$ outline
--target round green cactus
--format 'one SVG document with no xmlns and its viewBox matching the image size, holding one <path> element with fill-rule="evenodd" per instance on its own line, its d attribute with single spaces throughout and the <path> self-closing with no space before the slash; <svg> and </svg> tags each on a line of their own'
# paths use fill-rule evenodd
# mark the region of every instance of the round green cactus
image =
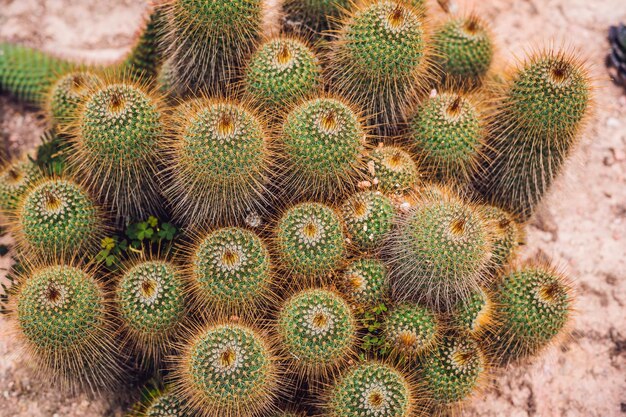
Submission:
<svg viewBox="0 0 626 417">
<path fill-rule="evenodd" d="M 566 279 L 552 268 L 540 265 L 529 264 L 511 270 L 503 274 L 495 293 L 498 323 L 495 333 L 498 339 L 496 343 L 494 356 L 506 360 L 513 360 L 535 353 L 550 344 L 565 328 L 571 316 L 573 305 L 573 298 L 570 285 Z"/>
<path fill-rule="evenodd" d="M 492 255 L 490 261 L 490 268 L 494 271 L 500 270 L 509 264 L 514 259 L 519 247 L 524 242 L 524 229 L 514 220 L 512 215 L 494 206 L 483 206 L 483 215 L 486 220 L 494 225 L 492 228 L 494 232 L 492 250 Z"/>
<path fill-rule="evenodd" d="M 158 168 L 156 163 L 159 152 L 158 146 L 164 132 L 158 101 L 140 87 L 125 83 L 107 85 L 96 91 L 87 99 L 81 109 L 78 121 L 78 127 L 74 141 L 74 151 L 69 156 L 74 169 L 80 171 L 89 187 L 98 193 L 120 218 L 128 216 L 139 218 L 147 211 L 157 206 L 158 194 L 157 185 L 154 180 Z"/>
<path fill-rule="evenodd" d="M 328 206 L 318 203 L 302 203 L 287 210 L 279 221 L 275 232 L 276 250 L 285 268 L 301 276 L 320 278 L 337 268 L 342 260 L 345 253 L 345 245 L 341 222 L 338 215 Z"/>
<path fill-rule="evenodd" d="M 181 329 L 181 325 L 185 315 L 184 284 L 177 266 L 169 262 L 161 261 L 143 261 L 127 268 L 117 283 L 115 298 L 118 311 L 127 331 L 131 344 L 135 345 L 144 354 L 157 357 L 167 349 L 168 344 Z"/>
<path fill-rule="evenodd" d="M 261 304 L 272 295 L 271 288 L 273 277 L 269 252 L 266 246 L 255 233 L 241 228 L 223 228 L 214 231 L 202 238 L 192 249 L 188 275 L 191 279 L 193 290 L 193 295 L 202 311 L 211 312 L 215 310 L 231 312 L 235 311 L 240 314 L 244 314 L 252 310 L 255 305 Z"/>
<path fill-rule="evenodd" d="M 269 40 L 262 44 L 252 57 L 246 69 L 244 80 L 246 93 L 261 106 L 276 106 L 283 109 L 295 103 L 301 98 L 309 96 L 317 91 L 321 85 L 321 64 L 312 50 L 303 42 L 296 38 L 278 37 Z"/>
<path fill-rule="evenodd" d="M 208 2 L 204 0 L 172 0 L 166 5 L 167 21 L 165 38 L 167 63 L 174 75 L 171 79 L 175 92 L 180 95 L 188 95 L 198 91 L 224 92 L 227 82 L 240 75 L 238 69 L 243 68 L 244 60 L 252 53 L 261 34 L 263 19 L 263 2 L 259 0 L 215 0 Z"/>
<path fill-rule="evenodd" d="M 343 293 L 352 301 L 362 305 L 373 305 L 377 303 L 382 302 L 387 292 L 387 267 L 380 261 L 373 258 L 362 258 L 351 262 L 341 276 L 339 283 Z"/>
<path fill-rule="evenodd" d="M 240 324 L 227 323 L 210 326 L 199 332 L 184 349 L 178 361 L 175 378 L 177 391 L 183 399 L 199 416 L 208 417 L 228 416 L 241 417 L 266 413 L 270 410 L 279 386 L 278 366 L 270 347 L 259 333 L 251 328 Z"/>
<path fill-rule="evenodd" d="M 489 69 L 493 60 L 494 48 L 490 31 L 488 25 L 476 15 L 471 15 L 464 17 L 458 17 L 450 18 L 436 29 L 433 38 L 433 45 L 435 61 L 443 72 L 446 83 L 455 83 L 469 87 L 479 84 Z"/>
<path fill-rule="evenodd" d="M 285 118 L 282 134 L 283 153 L 287 166 L 283 176 L 283 186 L 290 194 L 303 195 L 315 198 L 340 196 L 353 190 L 361 167 L 365 141 L 365 132 L 357 113 L 346 103 L 338 99 L 322 97 L 305 101 L 293 109 Z"/>
<path fill-rule="evenodd" d="M 322 32 L 336 27 L 335 21 L 342 15 L 343 11 L 349 8 L 351 4 L 351 0 L 287 0 L 283 2 L 283 9 L 285 13 L 286 26 L 297 25 L 295 29 L 311 36 L 321 36 Z"/>
<path fill-rule="evenodd" d="M 54 380 L 73 388 L 79 386 L 88 387 L 93 390 L 99 390 L 113 384 L 120 375 L 120 364 L 116 353 L 108 306 L 103 288 L 89 272 L 69 265 L 56 265 L 32 271 L 25 278 L 15 297 L 16 305 L 15 311 L 18 333 L 24 340 L 27 349 L 37 364 L 40 371 L 47 371 Z"/>
<path fill-rule="evenodd" d="M 52 87 L 48 96 L 46 106 L 48 115 L 59 130 L 63 131 L 68 129 L 78 118 L 78 112 L 81 105 L 89 98 L 91 94 L 98 86 L 102 84 L 102 80 L 96 74 L 86 71 L 74 71 L 60 77 Z"/>
<path fill-rule="evenodd" d="M 23 157 L 14 161 L 3 168 L 0 172 L 0 214 L 11 216 L 18 207 L 21 197 L 25 194 L 29 187 L 38 181 L 43 175 L 40 169 L 27 157 Z"/>
<path fill-rule="evenodd" d="M 307 375 L 318 375 L 336 370 L 342 364 L 351 357 L 356 339 L 356 323 L 348 303 L 340 296 L 330 291 L 318 289 L 300 291 L 286 301 L 278 313 L 277 329 L 282 344 L 294 367 Z"/>
<path fill-rule="evenodd" d="M 327 406 L 327 412 L 330 417 L 409 417 L 414 410 L 414 401 L 411 384 L 400 372 L 391 366 L 375 362 L 366 362 L 348 370 L 331 389 L 330 396 Z"/>
<path fill-rule="evenodd" d="M 106 230 L 100 210 L 92 200 L 85 189 L 70 179 L 46 179 L 32 186 L 25 194 L 17 212 L 16 231 L 16 236 L 23 247 L 45 258 L 56 258 L 66 256 L 72 257 L 85 252 L 93 251 Z"/>
<path fill-rule="evenodd" d="M 359 5 L 345 18 L 332 47 L 330 73 L 333 84 L 342 94 L 369 109 L 369 114 L 375 115 L 375 123 L 384 129 L 391 126 L 399 120 L 403 109 L 415 93 L 421 90 L 421 82 L 428 66 L 424 19 L 422 10 L 400 1 L 378 0 Z"/>
<path fill-rule="evenodd" d="M 433 311 L 427 308 L 412 304 L 404 303 L 392 309 L 385 321 L 383 333 L 388 347 L 392 354 L 405 358 L 410 359 L 422 356 L 436 347 L 441 331 L 439 322 Z"/>
<path fill-rule="evenodd" d="M 265 202 L 265 193 L 269 178 L 272 156 L 269 139 L 261 120 L 253 113 L 242 105 L 231 101 L 196 99 L 180 104 L 174 116 L 175 136 L 167 141 L 164 162 L 168 166 L 164 192 L 171 204 L 174 216 L 191 224 L 211 225 L 231 223 L 236 220 L 240 220 L 250 213 L 260 210 Z"/>
<path fill-rule="evenodd" d="M 408 140 L 417 155 L 421 165 L 426 167 L 425 171 L 431 173 L 432 179 L 446 182 L 457 180 L 464 184 L 468 182 L 476 170 L 484 140 L 485 133 L 480 113 L 476 105 L 470 98 L 454 93 L 443 93 L 429 99 L 422 105 L 411 119 Z"/>
<path fill-rule="evenodd" d="M 436 189 L 438 194 L 433 192 L 431 197 L 426 195 L 399 220 L 396 228 L 390 237 L 387 251 L 388 258 L 391 264 L 390 280 L 394 297 L 425 302 L 437 308 L 447 308 L 459 298 L 463 298 L 483 280 L 484 270 L 488 264 L 491 251 L 490 228 L 478 207 L 469 204 L 444 189 Z"/>
<path fill-rule="evenodd" d="M 380 244 L 384 236 L 391 230 L 395 213 L 395 209 L 390 199 L 379 192 L 367 191 L 363 191 L 355 194 L 350 197 L 342 204 L 341 211 L 343 220 L 346 226 L 347 232 L 352 242 L 358 249 L 365 250 L 369 250 L 377 248 Z"/>
<path fill-rule="evenodd" d="M 178 395 L 172 392 L 167 391 L 160 393 L 154 398 L 152 400 L 145 410 L 139 415 L 142 417 L 192 417 L 191 414 L 186 411 L 186 408 L 183 404 Z"/>
<path fill-rule="evenodd" d="M 443 338 L 438 348 L 426 357 L 422 362 L 423 377 L 427 390 L 430 395 L 435 406 L 449 406 L 461 402 L 471 396 L 480 386 L 485 376 L 487 365 L 485 357 L 477 343 L 471 338 L 465 335 L 450 335 Z"/>
<path fill-rule="evenodd" d="M 376 148 L 370 152 L 368 166 L 369 173 L 372 178 L 372 182 L 377 185 L 379 190 L 386 192 L 403 193 L 414 187 L 417 183 L 420 177 L 417 165 L 411 157 L 409 153 L 398 147 L 392 146 L 382 146 Z"/>
<path fill-rule="evenodd" d="M 480 288 L 475 290 L 466 298 L 458 302 L 453 311 L 452 320 L 453 326 L 458 330 L 465 332 L 474 337 L 478 337 L 482 335 L 495 324 L 495 305 L 492 294 L 484 289 Z"/>
</svg>

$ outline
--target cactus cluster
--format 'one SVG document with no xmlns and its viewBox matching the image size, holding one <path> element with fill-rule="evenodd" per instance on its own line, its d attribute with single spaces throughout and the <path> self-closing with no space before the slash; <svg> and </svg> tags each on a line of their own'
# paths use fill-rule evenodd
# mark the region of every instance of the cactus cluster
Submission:
<svg viewBox="0 0 626 417">
<path fill-rule="evenodd" d="M 17 284 L 0 297 L 0 311 L 6 311 L 32 362 L 47 380 L 100 393 L 146 382 L 159 391 L 135 407 L 132 416 L 245 417 L 326 415 L 333 417 L 410 417 L 428 412 L 446 414 L 480 391 L 493 368 L 536 356 L 566 333 L 575 301 L 568 278 L 547 263 L 517 261 L 524 226 L 577 143 L 591 106 L 593 89 L 584 63 L 571 53 L 551 50 L 535 53 L 504 75 L 491 68 L 496 50 L 488 23 L 476 15 L 449 15 L 437 20 L 425 1 L 365 0 L 285 0 L 283 18 L 272 20 L 261 0 L 167 0 L 156 3 L 128 55 L 112 66 L 85 66 L 20 46 L 0 43 L 0 90 L 43 110 L 48 119 L 50 139 L 38 149 L 36 158 L 21 157 L 5 163 L 0 171 L 0 224 L 16 235 Z M 267 29 L 269 24 L 283 25 L 283 32 Z"/>
</svg>

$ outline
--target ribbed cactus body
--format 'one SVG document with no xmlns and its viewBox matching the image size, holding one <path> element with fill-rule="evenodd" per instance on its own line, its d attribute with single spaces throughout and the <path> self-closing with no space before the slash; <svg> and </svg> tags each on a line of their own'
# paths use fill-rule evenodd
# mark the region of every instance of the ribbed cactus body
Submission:
<svg viewBox="0 0 626 417">
<path fill-rule="evenodd" d="M 384 237 L 391 229 L 395 214 L 395 209 L 390 199 L 379 192 L 365 191 L 354 194 L 342 203 L 341 211 L 343 220 L 346 226 L 347 232 L 352 242 L 358 249 L 365 250 L 374 249 L 380 246 Z"/>
<path fill-rule="evenodd" d="M 294 29 L 308 36 L 317 37 L 323 36 L 322 32 L 337 27 L 337 19 L 341 16 L 343 11 L 349 9 L 351 5 L 350 0 L 287 0 L 283 2 L 283 9 L 285 13 L 285 18 L 289 25 L 295 25 Z"/>
<path fill-rule="evenodd" d="M 31 185 L 37 182 L 43 175 L 40 168 L 25 156 L 6 165 L 0 172 L 0 214 L 7 216 L 14 214 L 19 204 L 21 198 Z"/>
<path fill-rule="evenodd" d="M 60 131 L 67 131 L 72 124 L 76 122 L 79 116 L 78 111 L 81 105 L 88 99 L 90 95 L 102 82 L 99 76 L 91 72 L 83 71 L 73 71 L 64 75 L 57 80 L 51 88 L 47 98 L 46 107 L 48 115 Z"/>
<path fill-rule="evenodd" d="M 381 191 L 387 193 L 404 193 L 417 185 L 420 175 L 416 162 L 412 158 L 410 154 L 401 148 L 396 146 L 383 146 L 378 147 L 371 151 L 368 160 L 368 172 L 374 184 Z"/>
<path fill-rule="evenodd" d="M 152 400 L 144 412 L 139 416 L 144 417 L 191 417 L 191 414 L 185 411 L 185 407 L 178 396 L 171 392 L 165 392 L 161 393 Z"/>
<path fill-rule="evenodd" d="M 391 310 L 384 324 L 384 336 L 388 347 L 392 354 L 396 355 L 404 359 L 414 359 L 436 348 L 441 332 L 440 325 L 434 312 L 428 308 L 406 303 L 399 305 Z"/>
<path fill-rule="evenodd" d="M 454 309 L 452 318 L 453 326 L 457 329 L 467 333 L 475 337 L 480 337 L 483 333 L 496 324 L 495 311 L 496 307 L 493 294 L 481 288 L 475 290 L 466 298 L 458 302 Z"/>
<path fill-rule="evenodd" d="M 154 5 L 149 16 L 144 21 L 143 26 L 138 34 L 131 50 L 120 65 L 120 71 L 138 79 L 150 80 L 156 77 L 163 60 L 163 53 L 162 48 L 166 19 L 164 6 L 160 5 Z"/>
<path fill-rule="evenodd" d="M 387 268 L 382 262 L 374 258 L 362 258 L 351 262 L 341 276 L 339 283 L 342 292 L 352 301 L 360 305 L 374 305 L 383 301 L 388 292 L 387 283 Z"/>
</svg>

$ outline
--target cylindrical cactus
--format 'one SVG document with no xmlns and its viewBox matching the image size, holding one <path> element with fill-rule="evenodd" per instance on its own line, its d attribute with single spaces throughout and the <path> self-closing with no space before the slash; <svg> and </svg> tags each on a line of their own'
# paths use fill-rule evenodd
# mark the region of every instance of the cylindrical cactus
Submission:
<svg viewBox="0 0 626 417">
<path fill-rule="evenodd" d="M 385 265 L 377 259 L 371 258 L 361 258 L 350 263 L 342 274 L 338 283 L 341 290 L 351 301 L 359 305 L 372 305 L 382 302 L 386 296 L 388 291 L 387 286 L 387 269 Z"/>
<path fill-rule="evenodd" d="M 402 303 L 391 310 L 385 321 L 383 333 L 387 347 L 392 355 L 396 356 L 402 359 L 409 360 L 422 356 L 436 348 L 442 331 L 438 319 L 433 311 L 425 307 L 407 303 Z"/>
<path fill-rule="evenodd" d="M 397 146 L 380 146 L 371 151 L 367 160 L 368 162 L 367 168 L 373 183 L 381 191 L 387 193 L 404 193 L 416 186 L 420 178 L 420 172 L 416 163 L 408 152 Z"/>
<path fill-rule="evenodd" d="M 370 250 L 378 247 L 386 234 L 391 230 L 395 214 L 395 209 L 390 199 L 381 193 L 372 191 L 363 191 L 354 194 L 343 202 L 341 209 L 341 214 L 347 230 L 348 235 L 355 247 L 361 250 Z"/>
</svg>

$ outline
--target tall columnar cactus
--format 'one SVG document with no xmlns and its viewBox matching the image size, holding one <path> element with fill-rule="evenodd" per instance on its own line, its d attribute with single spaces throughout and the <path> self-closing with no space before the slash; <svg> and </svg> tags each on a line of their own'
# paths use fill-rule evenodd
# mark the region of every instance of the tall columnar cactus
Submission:
<svg viewBox="0 0 626 417">
<path fill-rule="evenodd" d="M 154 97 L 142 87 L 127 83 L 112 83 L 104 86 L 94 91 L 81 107 L 75 129 L 73 149 L 69 156 L 72 167 L 82 173 L 84 183 L 98 195 L 100 199 L 108 205 L 119 219 L 129 216 L 140 219 L 147 211 L 153 211 L 158 204 L 159 192 L 155 178 L 158 168 L 156 164 L 160 152 L 158 146 L 164 133 L 159 99 Z"/>
<path fill-rule="evenodd" d="M 348 104 L 340 99 L 325 97 L 318 97 L 303 102 L 294 108 L 285 118 L 281 135 L 282 155 L 285 160 L 285 167 L 281 185 L 289 193 L 287 197 L 293 195 L 299 197 L 306 196 L 318 199 L 340 197 L 355 189 L 355 183 L 362 169 L 365 144 L 365 130 L 357 112 Z"/>
<path fill-rule="evenodd" d="M 427 353 L 435 349 L 442 333 L 442 328 L 434 312 L 428 308 L 408 303 L 404 303 L 399 305 L 391 310 L 385 321 L 383 334 L 388 348 L 392 354 L 402 359 L 409 360 L 424 356 Z"/>
<path fill-rule="evenodd" d="M 338 282 L 340 289 L 350 301 L 362 306 L 370 306 L 378 303 L 383 302 L 388 293 L 387 282 L 387 268 L 382 262 L 374 258 L 361 258 L 351 262 L 347 267 L 341 276 Z"/>
<path fill-rule="evenodd" d="M 23 340 L 25 347 L 37 365 L 36 369 L 52 381 L 74 389 L 80 387 L 98 391 L 110 388 L 121 378 L 121 367 L 111 321 L 110 307 L 103 285 L 95 279 L 91 272 L 68 264 L 61 264 L 27 271 L 14 299 L 13 316 L 18 336 Z"/>
<path fill-rule="evenodd" d="M 320 203 L 302 203 L 287 210 L 279 220 L 274 234 L 276 252 L 286 270 L 305 278 L 323 278 L 334 270 L 339 267 L 345 254 L 345 245 L 341 222 L 339 217 L 332 208 Z"/>
<path fill-rule="evenodd" d="M 165 4 L 167 19 L 165 41 L 167 48 L 164 55 L 168 57 L 168 64 L 173 75 L 170 79 L 177 94 L 187 95 L 198 90 L 225 91 L 227 82 L 237 78 L 246 58 L 253 52 L 261 34 L 263 14 L 263 2 L 259 0 L 216 0 L 208 2 L 203 0 L 167 0 Z"/>
<path fill-rule="evenodd" d="M 167 166 L 162 188 L 170 203 L 174 217 L 195 226 L 224 225 L 242 220 L 252 212 L 262 211 L 267 201 L 267 189 L 273 157 L 272 145 L 264 124 L 258 116 L 244 105 L 228 100 L 196 99 L 180 104 L 173 114 L 173 134 L 164 145 L 163 163 Z"/>
<path fill-rule="evenodd" d="M 337 370 L 351 358 L 354 352 L 357 332 L 356 322 L 349 305 L 342 297 L 332 291 L 317 289 L 298 292 L 286 301 L 278 313 L 277 330 L 281 343 L 291 364 L 296 371 L 308 376 L 324 376 Z"/>
<path fill-rule="evenodd" d="M 234 323 L 210 324 L 196 333 L 190 340 L 183 345 L 181 355 L 176 358 L 176 367 L 174 373 L 174 390 L 186 403 L 189 410 L 203 417 L 215 417 L 224 416 L 241 417 L 262 415 L 273 409 L 273 402 L 279 391 L 281 382 L 281 376 L 279 365 L 271 347 L 259 331 L 245 325 Z"/>
<path fill-rule="evenodd" d="M 285 0 L 283 3 L 283 9 L 285 13 L 285 21 L 287 28 L 292 27 L 298 32 L 308 36 L 321 37 L 324 31 L 331 29 L 336 28 L 338 20 L 345 10 L 349 9 L 351 5 L 351 0 Z"/>
<path fill-rule="evenodd" d="M 380 146 L 371 151 L 368 160 L 367 168 L 373 184 L 380 190 L 385 193 L 405 193 L 417 185 L 420 178 L 420 172 L 416 163 L 408 152 L 397 146 Z"/>
<path fill-rule="evenodd" d="M 0 214 L 4 217 L 10 217 L 15 214 L 17 208 L 21 197 L 25 194 L 29 187 L 41 179 L 43 175 L 40 169 L 26 155 L 6 165 L 0 172 Z M 4 218 L 3 222 L 8 220 Z"/>
<path fill-rule="evenodd" d="M 368 191 L 362 191 L 355 194 L 345 200 L 341 207 L 341 213 L 348 235 L 355 247 L 361 250 L 367 250 L 376 249 L 380 244 L 386 234 L 391 230 L 395 213 L 395 209 L 390 199 L 380 192 Z"/>
<path fill-rule="evenodd" d="M 175 337 L 181 333 L 186 311 L 184 296 L 184 282 L 179 267 L 170 262 L 155 260 L 148 260 L 134 263 L 125 267 L 116 284 L 115 296 L 116 306 L 126 332 L 126 338 L 130 345 L 139 352 L 142 362 L 147 365 L 152 361 L 156 361 L 157 365 L 163 354 L 168 353 Z"/>
<path fill-rule="evenodd" d="M 300 100 L 314 94 L 320 89 L 322 80 L 322 69 L 321 64 L 316 55 L 303 41 L 293 37 L 279 36 L 262 43 L 252 57 L 246 67 L 244 79 L 245 90 L 252 100 L 260 106 L 275 106 L 279 109 L 286 109 L 295 104 Z"/>
<path fill-rule="evenodd" d="M 209 233 L 198 240 L 188 251 L 191 256 L 186 270 L 186 274 L 191 283 L 191 295 L 196 301 L 197 308 L 205 316 L 216 312 L 227 313 L 234 313 L 242 315 L 255 314 L 257 308 L 273 297 L 272 287 L 274 276 L 269 252 L 265 244 L 254 232 L 240 228 L 222 228 Z"/>
<path fill-rule="evenodd" d="M 446 182 L 456 181 L 464 185 L 472 178 L 476 171 L 480 158 L 486 131 L 480 110 L 475 100 L 468 96 L 456 93 L 444 92 L 428 99 L 419 107 L 411 118 L 409 131 L 407 137 L 424 171 L 429 173 L 430 179 Z"/>
<path fill-rule="evenodd" d="M 79 116 L 78 111 L 81 106 L 90 96 L 97 87 L 103 83 L 101 79 L 97 74 L 87 71 L 72 71 L 60 77 L 51 88 L 48 94 L 46 102 L 46 111 L 53 124 L 62 132 L 67 131 Z"/>
<path fill-rule="evenodd" d="M 433 37 L 433 50 L 434 59 L 443 73 L 443 83 L 460 85 L 466 87 L 473 87 L 481 83 L 492 63 L 494 52 L 494 47 L 489 25 L 476 15 L 472 14 L 467 16 L 449 18 L 435 29 Z"/>
<path fill-rule="evenodd" d="M 494 331 L 495 337 L 493 356 L 506 362 L 515 360 L 536 353 L 550 344 L 562 334 L 571 317 L 574 302 L 571 284 L 566 278 L 551 267 L 532 263 L 509 269 L 501 275 L 495 294 L 496 310 L 498 325 Z"/>
<path fill-rule="evenodd" d="M 345 17 L 333 43 L 330 59 L 330 76 L 334 86 L 347 97 L 362 105 L 379 125 L 384 133 L 389 131 L 394 123 L 400 120 L 403 109 L 421 89 L 428 66 L 426 28 L 422 10 L 401 1 L 379 0 L 369 0 L 358 5 L 349 15 Z"/>
<path fill-rule="evenodd" d="M 533 55 L 520 64 L 507 79 L 498 108 L 492 118 L 491 131 L 484 162 L 485 168 L 476 180 L 477 187 L 486 199 L 514 214 L 521 220 L 527 220 L 549 189 L 557 175 L 561 172 L 564 161 L 578 142 L 581 130 L 591 110 L 592 90 L 590 79 L 583 63 L 571 53 L 547 51 Z"/>
<path fill-rule="evenodd" d="M 469 204 L 450 192 L 440 188 L 435 188 L 430 191 L 426 190 L 416 204 L 403 215 L 398 217 L 397 226 L 388 239 L 386 252 L 390 267 L 390 279 L 393 294 L 396 299 L 408 299 L 426 302 L 435 307 L 447 309 L 459 298 L 464 298 L 484 280 L 484 273 L 489 261 L 492 247 L 490 225 L 483 217 L 480 207 Z"/>
<path fill-rule="evenodd" d="M 410 417 L 417 409 L 414 388 L 409 380 L 395 368 L 378 362 L 365 362 L 347 370 L 342 376 L 330 389 L 329 397 L 326 407 L 327 415 L 331 417 Z"/>
<path fill-rule="evenodd" d="M 101 208 L 97 206 L 86 190 L 71 179 L 57 178 L 59 179 L 46 179 L 32 185 L 23 197 L 15 216 L 14 233 L 23 251 L 32 251 L 34 256 L 50 260 L 74 257 L 82 253 L 92 253 L 106 231 L 103 212 Z"/>
</svg>

